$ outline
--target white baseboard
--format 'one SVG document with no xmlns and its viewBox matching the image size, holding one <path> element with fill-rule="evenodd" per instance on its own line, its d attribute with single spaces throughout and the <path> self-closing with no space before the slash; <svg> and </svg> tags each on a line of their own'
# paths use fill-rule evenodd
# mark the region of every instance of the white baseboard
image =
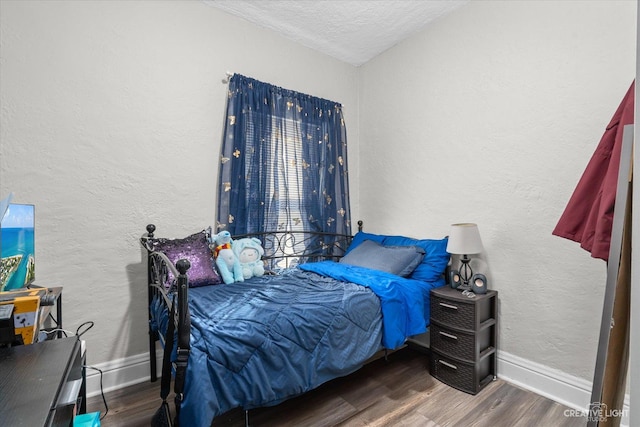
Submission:
<svg viewBox="0 0 640 427">
<path fill-rule="evenodd" d="M 150 366 L 148 353 L 136 355 L 99 364 L 89 364 L 86 370 L 87 384 L 87 398 L 101 394 L 101 388 L 105 393 L 150 380 Z M 159 378 L 162 365 L 162 351 L 156 352 L 157 358 L 157 372 Z M 102 370 L 102 388 L 101 385 L 101 375 L 99 371 L 90 367 Z"/>
<path fill-rule="evenodd" d="M 585 380 L 511 354 L 503 351 L 498 351 L 497 358 L 497 367 L 498 377 L 508 382 L 555 401 L 577 411 L 586 412 L 591 398 L 592 383 Z M 105 393 L 149 380 L 149 355 L 145 353 L 94 365 L 103 372 L 102 387 Z M 91 397 L 101 394 L 100 373 L 92 369 L 87 369 L 87 396 Z M 621 426 L 628 427 L 629 423 L 629 395 L 625 395 Z M 162 365 L 162 351 L 157 351 L 157 358 L 158 376 Z M 569 412 L 567 416 L 573 415 Z"/>
<path fill-rule="evenodd" d="M 498 351 L 497 360 L 498 377 L 508 382 L 546 397 L 575 410 L 586 413 L 591 399 L 592 383 L 585 380 L 511 354 L 503 351 Z M 629 427 L 629 395 L 626 394 L 622 411 L 621 427 Z M 572 416 L 571 412 L 566 416 Z"/>
</svg>

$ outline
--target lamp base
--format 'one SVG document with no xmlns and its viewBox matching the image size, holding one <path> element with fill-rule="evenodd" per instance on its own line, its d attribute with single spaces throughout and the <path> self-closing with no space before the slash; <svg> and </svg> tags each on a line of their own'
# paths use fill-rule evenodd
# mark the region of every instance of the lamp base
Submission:
<svg viewBox="0 0 640 427">
<path fill-rule="evenodd" d="M 460 260 L 461 265 L 460 266 L 460 271 L 461 279 L 463 284 L 468 286 L 473 275 L 473 271 L 470 265 L 470 259 L 465 253 Z"/>
</svg>

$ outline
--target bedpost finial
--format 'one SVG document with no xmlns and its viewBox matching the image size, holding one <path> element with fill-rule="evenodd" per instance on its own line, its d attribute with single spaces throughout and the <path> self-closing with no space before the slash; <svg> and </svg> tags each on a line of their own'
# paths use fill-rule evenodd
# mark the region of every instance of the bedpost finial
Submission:
<svg viewBox="0 0 640 427">
<path fill-rule="evenodd" d="M 156 228 L 157 227 L 153 224 L 148 224 L 146 227 L 146 229 L 148 233 L 148 237 L 152 238 Z"/>
<path fill-rule="evenodd" d="M 176 266 L 178 272 L 182 275 L 186 274 L 187 270 L 191 267 L 190 262 L 186 259 L 181 259 L 177 261 Z"/>
<path fill-rule="evenodd" d="M 362 231 L 363 227 L 363 222 L 362 220 L 358 220 L 357 225 L 358 223 L 358 231 Z"/>
</svg>

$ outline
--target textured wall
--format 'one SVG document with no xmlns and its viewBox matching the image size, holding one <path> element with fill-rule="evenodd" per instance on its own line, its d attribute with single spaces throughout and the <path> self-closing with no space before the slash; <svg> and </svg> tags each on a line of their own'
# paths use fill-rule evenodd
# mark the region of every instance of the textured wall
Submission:
<svg viewBox="0 0 640 427">
<path fill-rule="evenodd" d="M 350 163 L 357 164 L 357 69 L 312 51 L 197 1 L 61 1 L 1 1 L 0 6 L 0 96 L 1 110 L 0 157 L 0 197 L 14 191 L 16 202 L 36 203 L 36 233 L 37 281 L 40 285 L 64 285 L 64 328 L 75 330 L 83 321 L 95 321 L 95 326 L 87 335 L 90 363 L 99 363 L 145 352 L 147 346 L 145 272 L 138 241 L 148 221 L 158 225 L 159 235 L 178 238 L 207 227 L 214 222 L 218 158 L 227 88 L 221 81 L 227 69 L 281 86 L 344 103 L 351 150 Z M 357 199 L 357 173 L 352 174 L 352 186 Z"/>
<path fill-rule="evenodd" d="M 635 76 L 636 3 L 624 1 L 545 2 L 521 1 L 470 2 L 433 26 L 364 65 L 361 70 L 361 138 L 360 169 L 361 191 L 360 206 L 371 232 L 401 232 L 418 237 L 439 237 L 447 234 L 449 223 L 478 222 L 486 251 L 483 257 L 488 265 L 490 287 L 500 291 L 500 350 L 592 381 L 606 274 L 605 262 L 591 258 L 578 244 L 550 235 L 610 119 Z"/>
</svg>

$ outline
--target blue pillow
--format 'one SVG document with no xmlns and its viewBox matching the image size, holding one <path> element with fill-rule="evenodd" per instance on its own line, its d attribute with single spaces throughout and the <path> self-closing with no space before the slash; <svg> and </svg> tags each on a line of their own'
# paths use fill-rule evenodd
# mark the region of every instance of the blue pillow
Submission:
<svg viewBox="0 0 640 427">
<path fill-rule="evenodd" d="M 345 255 L 361 244 L 366 240 L 370 240 L 383 245 L 384 235 L 378 235 L 359 231 L 353 238 L 350 245 L 345 253 Z"/>
<path fill-rule="evenodd" d="M 386 272 L 404 277 L 409 276 L 420 263 L 424 256 L 425 252 L 420 246 L 384 246 L 372 240 L 365 240 L 341 259 L 340 263 L 368 268 Z"/>
<path fill-rule="evenodd" d="M 386 236 L 383 241 L 383 245 L 388 246 L 406 246 L 411 245 L 420 247 L 426 252 L 423 259 L 413 272 L 410 277 L 414 279 L 425 281 L 432 281 L 436 280 L 442 276 L 449 261 L 450 255 L 446 250 L 448 238 L 438 239 L 423 239 L 419 240 L 402 236 Z"/>
<path fill-rule="evenodd" d="M 425 250 L 425 255 L 421 262 L 409 277 L 415 279 L 430 282 L 436 280 L 442 276 L 448 263 L 450 258 L 450 254 L 446 252 L 448 238 L 438 239 L 417 239 L 401 236 L 380 235 L 362 232 L 358 232 L 354 237 L 345 255 L 352 251 L 366 240 L 371 240 L 386 246 L 418 246 Z"/>
</svg>

